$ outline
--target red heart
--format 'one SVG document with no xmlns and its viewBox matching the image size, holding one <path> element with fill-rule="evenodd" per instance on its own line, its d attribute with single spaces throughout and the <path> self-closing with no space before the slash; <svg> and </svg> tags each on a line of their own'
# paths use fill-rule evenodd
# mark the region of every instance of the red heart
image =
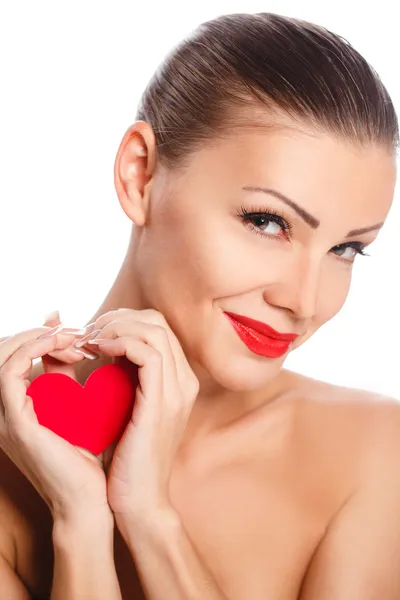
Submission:
<svg viewBox="0 0 400 600">
<path fill-rule="evenodd" d="M 59 373 L 42 374 L 32 381 L 25 393 L 32 398 L 34 407 L 39 423 L 73 444 L 86 449 L 97 455 L 121 437 L 132 415 L 136 388 L 138 384 L 138 368 L 130 362 L 127 368 L 119 364 L 108 364 L 93 371 L 83 386 L 69 376 Z"/>
</svg>

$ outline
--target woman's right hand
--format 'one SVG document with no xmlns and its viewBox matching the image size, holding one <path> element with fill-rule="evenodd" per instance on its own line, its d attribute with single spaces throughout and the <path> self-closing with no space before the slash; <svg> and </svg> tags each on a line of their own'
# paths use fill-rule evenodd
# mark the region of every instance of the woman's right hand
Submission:
<svg viewBox="0 0 400 600">
<path fill-rule="evenodd" d="M 33 360 L 54 353 L 55 355 L 71 346 L 71 335 L 63 335 L 62 331 L 51 336 L 39 337 L 49 329 L 35 328 L 7 338 L 0 343 L 0 446 L 9 457 L 30 481 L 48 505 L 54 518 L 69 519 L 80 519 L 97 514 L 102 517 L 111 515 L 107 499 L 106 478 L 101 460 L 90 453 L 74 446 L 45 427 L 39 424 L 34 410 L 32 400 L 26 393 Z"/>
</svg>

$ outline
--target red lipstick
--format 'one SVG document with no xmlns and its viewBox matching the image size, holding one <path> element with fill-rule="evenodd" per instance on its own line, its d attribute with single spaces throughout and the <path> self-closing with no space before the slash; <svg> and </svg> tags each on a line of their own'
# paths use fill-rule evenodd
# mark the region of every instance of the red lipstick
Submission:
<svg viewBox="0 0 400 600">
<path fill-rule="evenodd" d="M 298 336 L 298 334 L 290 333 L 282 333 L 278 332 L 268 325 L 264 323 L 235 313 L 225 312 L 236 332 L 250 350 L 259 355 L 271 358 L 276 358 L 285 354 L 288 350 L 290 345 Z"/>
</svg>

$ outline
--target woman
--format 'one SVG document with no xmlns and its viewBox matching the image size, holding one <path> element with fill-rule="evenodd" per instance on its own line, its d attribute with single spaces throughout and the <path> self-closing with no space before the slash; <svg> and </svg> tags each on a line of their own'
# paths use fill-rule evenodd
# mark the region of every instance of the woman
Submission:
<svg viewBox="0 0 400 600">
<path fill-rule="evenodd" d="M 394 600 L 400 598 L 400 407 L 396 401 L 359 390 L 336 387 L 283 369 L 284 359 L 341 309 L 348 293 L 354 260 L 375 239 L 389 212 L 394 193 L 398 126 L 392 102 L 375 72 L 345 40 L 316 25 L 269 13 L 225 15 L 203 24 L 171 52 L 145 89 L 135 122 L 124 135 L 115 162 L 115 185 L 122 208 L 134 225 L 126 258 L 111 289 L 85 331 L 60 329 L 57 316 L 47 320 L 45 325 L 4 339 L 0 347 L 2 478 L 0 579 L 4 598 L 96 599 L 307 600 Z M 95 368 L 122 357 L 140 367 L 134 415 L 119 444 L 96 458 L 70 445 L 38 424 L 25 385 L 43 371 L 31 361 L 41 356 L 45 372 L 64 371 L 83 383 Z"/>
</svg>

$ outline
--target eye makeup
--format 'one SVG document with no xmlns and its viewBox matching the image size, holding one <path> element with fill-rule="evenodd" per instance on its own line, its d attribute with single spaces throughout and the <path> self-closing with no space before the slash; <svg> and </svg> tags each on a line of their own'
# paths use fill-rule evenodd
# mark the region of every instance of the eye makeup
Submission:
<svg viewBox="0 0 400 600">
<path fill-rule="evenodd" d="M 255 233 L 265 237 L 277 240 L 288 239 L 292 236 L 293 230 L 293 224 L 287 216 L 280 212 L 267 206 L 253 206 L 249 209 L 241 206 L 236 214 L 241 218 L 245 226 Z M 365 253 L 364 248 L 369 244 L 359 241 L 352 241 L 339 244 L 334 246 L 330 251 L 334 254 L 341 260 L 347 263 L 354 261 L 356 255 L 369 256 L 369 254 Z M 281 229 L 281 233 L 277 234 L 265 233 L 262 227 L 272 222 L 276 223 Z M 339 252 L 345 252 L 349 248 L 353 248 L 356 254 L 350 259 L 343 258 Z"/>
</svg>

